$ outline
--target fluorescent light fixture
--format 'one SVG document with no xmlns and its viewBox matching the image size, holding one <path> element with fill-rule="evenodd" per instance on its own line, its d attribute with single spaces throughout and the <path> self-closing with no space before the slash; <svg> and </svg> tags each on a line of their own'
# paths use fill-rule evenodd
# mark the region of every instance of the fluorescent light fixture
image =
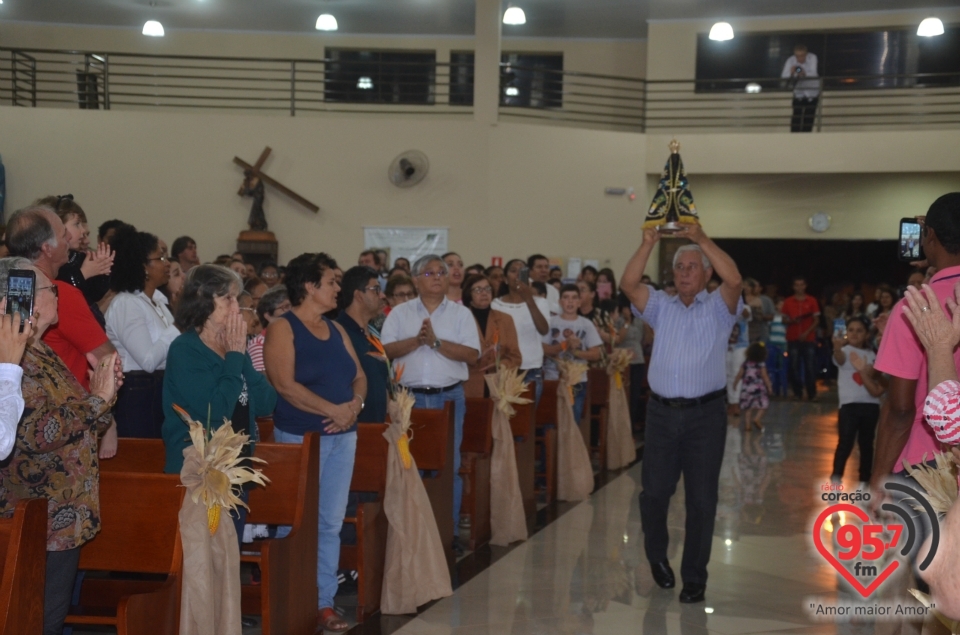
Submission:
<svg viewBox="0 0 960 635">
<path fill-rule="evenodd" d="M 726 22 L 718 22 L 713 25 L 709 33 L 709 39 L 716 41 L 726 41 L 734 38 L 734 33 L 731 25 Z"/>
<path fill-rule="evenodd" d="M 357 86 L 358 89 L 367 90 L 373 89 L 373 83 L 371 77 L 363 76 L 358 79 Z"/>
<path fill-rule="evenodd" d="M 745 87 L 745 92 L 749 94 L 756 94 L 761 92 L 762 88 L 760 84 L 755 82 L 749 82 Z"/>
<path fill-rule="evenodd" d="M 712 614 L 714 611 L 715 610 L 711 607 L 705 607 L 704 610 L 706 614 Z"/>
<path fill-rule="evenodd" d="M 318 17 L 315 29 L 323 31 L 338 31 L 338 24 L 336 18 L 330 14 L 323 14 Z"/>
<path fill-rule="evenodd" d="M 510 86 L 505 89 L 505 95 L 511 97 L 518 96 L 519 94 L 519 88 Z"/>
<path fill-rule="evenodd" d="M 944 27 L 942 21 L 938 18 L 934 17 L 930 17 L 923 20 L 920 24 L 917 31 L 917 36 L 931 37 L 944 34 Z"/>
<path fill-rule="evenodd" d="M 512 25 L 522 25 L 526 23 L 526 19 L 524 11 L 521 8 L 513 6 L 509 6 L 502 17 L 503 24 Z"/>
<path fill-rule="evenodd" d="M 143 35 L 154 37 L 163 37 L 165 34 L 163 26 L 160 22 L 153 20 L 148 20 L 144 25 L 142 31 Z"/>
</svg>

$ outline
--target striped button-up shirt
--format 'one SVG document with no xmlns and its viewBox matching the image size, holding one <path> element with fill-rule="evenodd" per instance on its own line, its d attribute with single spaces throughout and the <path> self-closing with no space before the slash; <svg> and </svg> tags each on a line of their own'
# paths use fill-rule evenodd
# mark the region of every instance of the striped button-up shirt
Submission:
<svg viewBox="0 0 960 635">
<path fill-rule="evenodd" d="M 738 302 L 736 313 L 731 313 L 719 290 L 709 293 L 705 290 L 698 293 L 690 306 L 685 306 L 679 298 L 651 288 L 645 310 L 641 313 L 634 306 L 633 313 L 647 322 L 655 332 L 654 343 L 648 373 L 649 386 L 653 392 L 665 398 L 696 398 L 726 387 L 726 352 L 729 337 L 739 314 L 743 311 L 742 297 Z"/>
</svg>

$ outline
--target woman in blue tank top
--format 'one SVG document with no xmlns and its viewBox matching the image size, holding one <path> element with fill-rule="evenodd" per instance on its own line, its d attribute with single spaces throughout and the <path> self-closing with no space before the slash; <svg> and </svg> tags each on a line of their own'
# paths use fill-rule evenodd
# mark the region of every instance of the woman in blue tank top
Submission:
<svg viewBox="0 0 960 635">
<path fill-rule="evenodd" d="M 325 254 L 303 254 L 289 262 L 284 282 L 293 308 L 268 326 L 264 348 L 265 372 L 279 395 L 274 416 L 276 441 L 286 443 L 302 443 L 304 434 L 312 431 L 321 434 L 317 580 L 319 617 L 325 631 L 344 631 L 348 626 L 334 610 L 340 547 L 339 536 L 346 509 L 356 449 L 356 419 L 362 409 L 367 389 L 367 381 L 348 336 L 340 325 L 324 317 L 325 313 L 336 307 L 339 287 L 334 277 L 335 261 Z"/>
</svg>

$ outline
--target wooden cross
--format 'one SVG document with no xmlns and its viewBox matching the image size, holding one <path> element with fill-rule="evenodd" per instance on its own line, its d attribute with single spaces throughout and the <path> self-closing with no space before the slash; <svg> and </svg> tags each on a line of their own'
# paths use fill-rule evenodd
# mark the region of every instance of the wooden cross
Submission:
<svg viewBox="0 0 960 635">
<path fill-rule="evenodd" d="M 267 175 L 261 172 L 261 168 L 272 151 L 270 147 L 266 147 L 259 157 L 256 163 L 252 165 L 235 156 L 232 161 L 241 167 L 253 177 L 257 177 L 265 183 L 270 185 L 315 213 L 319 212 L 320 207 L 306 199 Z M 244 183 L 238 193 L 242 196 L 245 194 L 246 188 Z"/>
</svg>

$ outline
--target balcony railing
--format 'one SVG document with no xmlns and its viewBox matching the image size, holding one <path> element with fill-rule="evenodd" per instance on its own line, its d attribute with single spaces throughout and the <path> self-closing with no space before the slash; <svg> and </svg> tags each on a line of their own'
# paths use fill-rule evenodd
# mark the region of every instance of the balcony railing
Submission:
<svg viewBox="0 0 960 635">
<path fill-rule="evenodd" d="M 290 116 L 335 112 L 407 113 L 456 115 L 473 113 L 473 67 L 463 63 L 380 62 L 376 65 L 339 59 L 282 59 L 157 55 L 0 48 L 0 104 L 25 107 L 52 107 L 94 109 L 155 109 L 252 111 Z M 791 126 L 793 87 L 778 78 L 740 78 L 724 80 L 652 80 L 579 72 L 502 65 L 501 74 L 500 116 L 507 120 L 538 121 L 551 124 L 633 131 L 787 131 Z M 960 128 L 960 73 L 817 78 L 821 90 L 812 130 Z"/>
</svg>

